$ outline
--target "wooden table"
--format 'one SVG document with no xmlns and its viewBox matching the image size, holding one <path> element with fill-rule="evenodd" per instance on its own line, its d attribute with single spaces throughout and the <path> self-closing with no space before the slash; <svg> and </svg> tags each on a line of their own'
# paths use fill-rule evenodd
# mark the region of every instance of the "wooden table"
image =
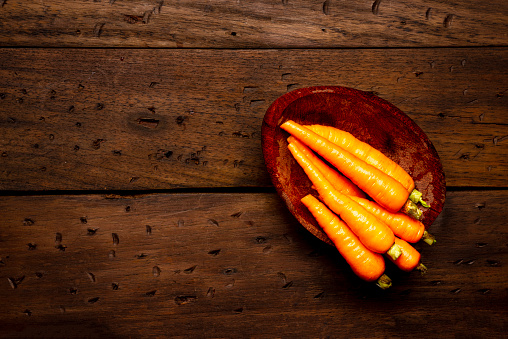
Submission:
<svg viewBox="0 0 508 339">
<path fill-rule="evenodd" d="M 508 158 L 508 6 L 506 1 L 377 1 L 229 0 L 34 1 L 0 0 L 0 306 L 0 336 L 5 337 L 372 337 L 458 337 L 475 338 L 506 337 L 508 258 L 507 238 Z M 439 239 L 435 246 L 416 245 L 430 271 L 425 275 L 400 273 L 390 265 L 387 269 L 395 284 L 384 292 L 356 277 L 336 250 L 311 236 L 288 211 L 270 183 L 261 152 L 261 122 L 270 103 L 292 89 L 319 85 L 339 85 L 372 92 L 398 106 L 426 132 L 439 154 L 447 177 L 446 207 L 429 230 Z"/>
</svg>

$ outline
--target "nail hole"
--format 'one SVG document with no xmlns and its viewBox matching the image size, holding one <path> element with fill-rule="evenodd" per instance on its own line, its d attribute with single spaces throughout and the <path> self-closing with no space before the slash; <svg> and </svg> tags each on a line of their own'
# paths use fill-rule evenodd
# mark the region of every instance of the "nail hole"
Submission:
<svg viewBox="0 0 508 339">
<path fill-rule="evenodd" d="M 198 299 L 197 298 L 196 296 L 188 295 L 181 295 L 183 296 L 178 296 L 174 299 L 176 304 L 179 305 L 183 305 L 194 302 Z"/>
<path fill-rule="evenodd" d="M 292 285 L 293 287 L 293 281 L 290 281 L 281 287 L 284 289 L 287 289 L 291 287 Z"/>
<path fill-rule="evenodd" d="M 22 282 L 25 278 L 24 274 L 23 276 L 16 278 L 8 278 L 9 283 L 12 289 L 16 289 Z"/>
<path fill-rule="evenodd" d="M 69 291 L 70 294 L 75 295 L 77 294 L 78 290 L 77 288 L 70 288 Z"/>
<path fill-rule="evenodd" d="M 119 284 L 117 283 L 112 283 L 111 286 L 113 290 L 118 290 L 119 288 Z"/>
<path fill-rule="evenodd" d="M 88 300 L 89 303 L 93 304 L 99 301 L 100 297 L 95 297 Z"/>
<path fill-rule="evenodd" d="M 87 231 L 87 235 L 90 236 L 91 236 L 95 235 L 98 229 L 99 228 L 88 228 Z"/>
<path fill-rule="evenodd" d="M 481 210 L 486 207 L 486 203 L 482 202 L 484 203 L 479 203 L 475 204 L 475 207 L 479 209 L 480 210 Z"/>
<path fill-rule="evenodd" d="M 80 220 L 82 224 L 87 224 L 87 217 L 80 217 Z"/>
<path fill-rule="evenodd" d="M 184 273 L 189 274 L 193 273 L 197 266 L 198 265 L 195 265 L 191 267 L 184 270 Z"/>
<path fill-rule="evenodd" d="M 212 219 L 208 219 L 208 223 L 213 226 L 218 227 L 219 225 L 219 224 L 216 220 Z"/>
<path fill-rule="evenodd" d="M 28 243 L 27 246 L 28 246 L 28 250 L 35 250 L 37 246 L 37 244 L 33 243 Z"/>
<path fill-rule="evenodd" d="M 63 252 L 66 250 L 67 246 L 60 244 L 57 246 L 55 246 L 57 249 Z"/>
<path fill-rule="evenodd" d="M 26 226 L 30 226 L 34 224 L 35 222 L 35 221 L 29 218 L 25 218 L 23 222 L 23 225 Z"/>
<path fill-rule="evenodd" d="M 487 264 L 492 267 L 501 267 L 501 263 L 499 261 L 495 260 L 489 260 L 491 259 L 487 260 Z"/>
<path fill-rule="evenodd" d="M 381 1 L 382 0 L 375 0 L 372 6 L 371 10 L 374 15 L 378 15 L 379 13 L 379 8 Z"/>
<path fill-rule="evenodd" d="M 157 119 L 149 118 L 138 118 L 137 121 L 138 124 L 144 127 L 149 128 L 154 128 L 158 127 L 159 122 L 161 122 Z"/>
<path fill-rule="evenodd" d="M 230 275 L 235 274 L 237 273 L 237 269 L 235 268 L 228 268 L 224 270 L 223 269 L 223 274 L 226 275 Z"/>
<path fill-rule="evenodd" d="M 63 238 L 62 234 L 59 232 L 58 231 L 55 235 L 55 245 L 57 245 L 61 243 Z"/>
<path fill-rule="evenodd" d="M 323 292 L 325 291 L 321 292 L 314 296 L 314 299 L 321 299 L 325 297 L 325 292 Z"/>
<path fill-rule="evenodd" d="M 116 245 L 120 244 L 119 243 L 119 237 L 117 233 L 112 233 L 113 244 Z"/>
<path fill-rule="evenodd" d="M 322 6 L 322 10 L 325 15 L 329 15 L 330 13 L 330 2 L 331 1 L 327 0 L 325 1 L 324 1 Z"/>
<path fill-rule="evenodd" d="M 152 273 L 154 277 L 159 277 L 161 273 L 161 269 L 157 266 L 154 266 L 152 270 Z"/>
<path fill-rule="evenodd" d="M 221 249 L 215 249 L 217 250 L 212 250 L 208 252 L 209 255 L 216 256 L 220 253 Z"/>
<path fill-rule="evenodd" d="M 259 244 L 263 244 L 267 242 L 268 239 L 267 238 L 262 236 L 259 236 L 255 238 L 255 242 Z"/>
</svg>

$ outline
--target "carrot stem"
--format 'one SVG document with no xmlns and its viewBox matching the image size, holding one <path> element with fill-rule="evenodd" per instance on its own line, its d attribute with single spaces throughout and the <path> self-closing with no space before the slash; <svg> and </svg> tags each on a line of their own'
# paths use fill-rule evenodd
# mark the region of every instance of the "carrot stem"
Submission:
<svg viewBox="0 0 508 339">
<path fill-rule="evenodd" d="M 401 211 L 404 213 L 417 220 L 421 219 L 423 213 L 414 202 L 408 199 L 405 204 L 402 208 Z"/>
<path fill-rule="evenodd" d="M 419 203 L 421 203 L 421 205 L 427 208 L 431 206 L 425 202 L 422 198 L 423 194 L 417 190 L 415 189 L 413 189 L 409 196 L 409 199 L 416 204 Z"/>
<path fill-rule="evenodd" d="M 402 250 L 401 249 L 398 245 L 394 243 L 389 249 L 386 253 L 389 256 L 394 260 L 397 260 L 400 256 L 402 254 Z"/>
<path fill-rule="evenodd" d="M 421 275 L 425 274 L 427 272 L 427 268 L 424 264 L 420 263 L 419 264 L 415 269 L 421 272 Z"/>
<path fill-rule="evenodd" d="M 382 289 L 384 290 L 389 288 L 392 286 L 392 282 L 390 278 L 385 274 L 384 274 L 376 281 L 376 285 Z"/>
<path fill-rule="evenodd" d="M 437 241 L 433 235 L 426 231 L 424 231 L 422 238 L 422 240 L 426 243 L 430 245 L 433 245 Z"/>
</svg>

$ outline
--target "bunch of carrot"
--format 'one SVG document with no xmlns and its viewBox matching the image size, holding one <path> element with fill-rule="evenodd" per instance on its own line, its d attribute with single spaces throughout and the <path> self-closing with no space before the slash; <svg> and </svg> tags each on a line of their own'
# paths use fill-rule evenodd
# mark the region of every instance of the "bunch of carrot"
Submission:
<svg viewBox="0 0 508 339">
<path fill-rule="evenodd" d="M 281 128 L 290 133 L 288 148 L 296 160 L 308 176 L 320 198 L 309 195 L 305 196 L 302 201 L 357 275 L 367 281 L 376 281 L 381 288 L 391 287 L 391 279 L 385 275 L 385 263 L 383 254 L 402 270 L 409 272 L 415 269 L 425 272 L 426 268 L 420 261 L 420 253 L 409 244 L 423 240 L 431 245 L 436 241 L 425 229 L 424 225 L 418 220 L 422 214 L 416 203 L 429 207 L 422 199 L 422 194 L 415 189 L 414 181 L 406 171 L 382 153 L 366 143 L 362 142 L 349 133 L 332 127 L 319 125 L 300 125 L 290 120 L 282 124 Z M 329 164 L 320 159 L 325 159 Z"/>
</svg>

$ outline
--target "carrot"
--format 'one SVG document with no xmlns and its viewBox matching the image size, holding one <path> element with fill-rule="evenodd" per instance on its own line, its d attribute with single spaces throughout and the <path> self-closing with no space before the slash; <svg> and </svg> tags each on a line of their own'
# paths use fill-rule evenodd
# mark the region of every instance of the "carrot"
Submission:
<svg viewBox="0 0 508 339">
<path fill-rule="evenodd" d="M 410 244 L 403 240 L 395 237 L 395 243 L 401 248 L 402 254 L 395 260 L 389 257 L 389 259 L 397 265 L 400 269 L 404 271 L 409 272 L 415 269 L 419 270 L 422 274 L 426 272 L 427 268 L 422 264 L 420 262 L 421 255 L 417 250 L 413 248 Z"/>
<path fill-rule="evenodd" d="M 310 194 L 301 199 L 302 203 L 307 207 L 318 223 L 333 243 L 357 276 L 366 281 L 377 281 L 378 287 L 387 288 L 392 284 L 388 277 L 384 275 L 385 263 L 382 255 L 373 252 L 366 247 L 343 221 L 342 221 L 322 203 Z"/>
<path fill-rule="evenodd" d="M 421 202 L 424 207 L 430 207 L 422 199 L 422 195 L 419 191 L 415 190 L 415 184 L 412 178 L 402 167 L 379 151 L 368 144 L 359 140 L 351 134 L 345 131 L 330 126 L 316 125 L 304 125 L 309 129 L 319 135 L 327 139 L 338 146 L 348 151 L 360 159 L 377 168 L 386 174 L 400 182 L 410 193 L 410 199 L 415 203 Z"/>
<path fill-rule="evenodd" d="M 386 223 L 392 230 L 396 236 L 410 243 L 415 243 L 422 239 L 430 245 L 432 245 L 436 240 L 425 230 L 425 226 L 419 221 L 414 219 L 403 213 L 398 212 L 396 213 L 391 213 L 372 201 L 362 198 L 351 196 L 351 198 L 362 206 L 380 220 Z"/>
<path fill-rule="evenodd" d="M 282 128 L 297 138 L 324 158 L 339 170 L 368 195 L 378 202 L 383 207 L 392 212 L 399 211 L 406 203 L 410 193 L 397 181 L 383 172 L 359 159 L 355 156 L 306 128 L 290 120 L 281 125 Z"/>
<path fill-rule="evenodd" d="M 339 173 L 334 169 L 329 166 L 312 152 L 312 151 L 297 139 L 291 136 L 288 138 L 288 142 L 295 145 L 302 153 L 306 155 L 309 160 L 324 176 L 332 185 L 335 188 L 340 191 L 344 194 L 351 196 L 355 196 L 359 197 L 366 198 L 365 193 L 361 190 L 347 178 Z"/>
<path fill-rule="evenodd" d="M 394 243 L 394 236 L 393 232 L 389 227 L 366 210 L 360 205 L 347 196 L 336 190 L 324 176 L 294 144 L 289 144 L 288 147 L 295 158 L 310 179 L 325 204 L 334 212 L 340 216 L 357 236 L 364 245 L 372 251 L 378 253 L 383 253 L 387 252 L 396 259 L 400 255 L 399 250 Z"/>
</svg>

